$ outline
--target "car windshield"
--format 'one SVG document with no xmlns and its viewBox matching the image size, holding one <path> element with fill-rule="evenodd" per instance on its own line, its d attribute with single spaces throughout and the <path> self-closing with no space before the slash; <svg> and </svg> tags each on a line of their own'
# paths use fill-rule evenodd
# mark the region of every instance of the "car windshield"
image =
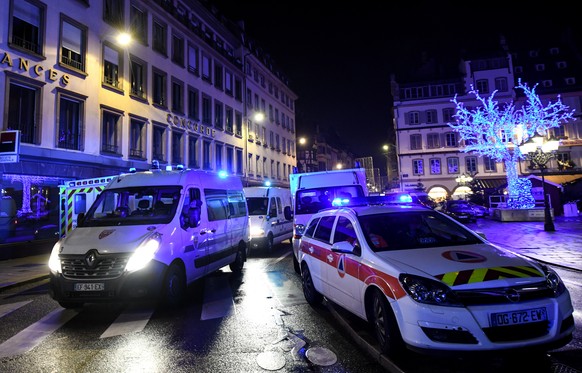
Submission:
<svg viewBox="0 0 582 373">
<path fill-rule="evenodd" d="M 360 186 L 339 186 L 335 187 L 329 187 L 306 189 L 297 191 L 295 205 L 296 203 L 296 212 L 298 215 L 305 214 L 313 214 L 324 208 L 328 208 L 332 207 L 332 201 L 337 198 L 365 197 L 364 192 Z"/>
<path fill-rule="evenodd" d="M 156 186 L 154 187 L 144 187 L 109 189 L 105 189 L 96 200 L 78 226 L 83 227 L 108 226 L 134 225 L 151 224 L 166 224 L 170 222 L 174 216 L 176 212 L 180 196 L 180 186 Z"/>
<path fill-rule="evenodd" d="M 247 200 L 249 215 L 267 215 L 268 203 L 268 198 L 264 197 L 249 197 L 245 200 Z"/>
<path fill-rule="evenodd" d="M 412 211 L 366 215 L 359 216 L 358 220 L 365 233 L 366 240 L 371 248 L 375 251 L 386 251 L 464 245 L 483 243 L 483 240 L 461 225 L 441 214 L 430 210 L 424 211 Z"/>
</svg>

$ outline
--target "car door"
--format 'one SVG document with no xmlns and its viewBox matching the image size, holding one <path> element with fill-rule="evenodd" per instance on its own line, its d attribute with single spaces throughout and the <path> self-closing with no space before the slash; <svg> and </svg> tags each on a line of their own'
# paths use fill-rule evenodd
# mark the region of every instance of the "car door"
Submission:
<svg viewBox="0 0 582 373">
<path fill-rule="evenodd" d="M 180 217 L 181 233 L 183 238 L 184 248 L 184 260 L 186 264 L 187 275 L 189 279 L 194 278 L 199 278 L 207 273 L 209 253 L 214 250 L 211 246 L 214 244 L 214 236 L 209 234 L 207 207 L 203 205 L 201 198 L 200 188 L 196 187 L 189 187 L 186 191 L 183 205 Z"/>
<path fill-rule="evenodd" d="M 363 283 L 359 280 L 359 276 L 361 255 L 360 242 L 364 242 L 363 236 L 359 239 L 356 232 L 357 223 L 346 216 L 339 215 L 333 231 L 331 245 L 338 242 L 346 241 L 356 246 L 353 254 L 342 253 L 330 251 L 330 256 L 331 260 L 327 262 L 325 280 L 332 298 L 337 303 L 349 310 L 354 310 L 359 308 L 361 290 Z"/>
</svg>

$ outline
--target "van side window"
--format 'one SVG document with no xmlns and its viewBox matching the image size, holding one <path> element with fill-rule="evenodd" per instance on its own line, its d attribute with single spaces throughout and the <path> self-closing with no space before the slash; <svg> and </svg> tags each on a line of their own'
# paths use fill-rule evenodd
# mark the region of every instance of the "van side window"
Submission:
<svg viewBox="0 0 582 373">
<path fill-rule="evenodd" d="M 228 203 L 226 190 L 212 189 L 204 189 L 205 196 L 206 200 L 208 219 L 210 221 L 222 220 L 227 219 L 228 215 Z"/>
<path fill-rule="evenodd" d="M 247 215 L 247 211 L 246 200 L 244 196 L 242 191 L 236 190 L 227 190 L 229 210 L 230 214 L 230 218 L 242 217 Z"/>
<path fill-rule="evenodd" d="M 186 229 L 195 225 L 193 223 L 200 223 L 201 207 L 202 203 L 200 199 L 200 190 L 197 188 L 190 188 L 185 195 L 184 202 L 181 215 L 180 216 L 180 223 L 182 228 Z"/>
<path fill-rule="evenodd" d="M 282 202 L 280 197 L 276 197 L 277 199 L 277 206 L 278 214 L 281 214 L 282 212 L 283 207 L 282 206 Z"/>
<path fill-rule="evenodd" d="M 277 217 L 277 205 L 275 197 L 271 197 L 270 199 L 269 216 L 273 217 Z"/>
</svg>

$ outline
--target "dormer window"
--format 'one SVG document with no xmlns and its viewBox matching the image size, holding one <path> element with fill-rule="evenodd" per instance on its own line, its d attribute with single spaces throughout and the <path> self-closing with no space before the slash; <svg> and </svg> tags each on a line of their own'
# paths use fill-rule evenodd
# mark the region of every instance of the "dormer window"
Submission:
<svg viewBox="0 0 582 373">
<path fill-rule="evenodd" d="M 538 51 L 536 50 L 530 50 L 529 53 L 529 57 L 538 57 Z"/>
<path fill-rule="evenodd" d="M 523 71 L 523 67 L 521 66 L 516 66 L 515 69 L 515 73 L 522 73 Z"/>
<path fill-rule="evenodd" d="M 553 55 L 558 55 L 560 53 L 559 48 L 555 47 L 550 49 L 550 54 Z"/>
<path fill-rule="evenodd" d="M 552 87 L 553 83 L 552 84 L 552 80 L 546 80 L 542 81 L 542 86 L 545 87 Z"/>
<path fill-rule="evenodd" d="M 574 85 L 576 84 L 576 80 L 575 77 L 569 77 L 564 79 L 566 80 L 565 81 L 567 85 Z"/>
<path fill-rule="evenodd" d="M 567 66 L 567 62 L 565 61 L 558 61 L 557 64 L 558 69 L 565 69 Z"/>
<path fill-rule="evenodd" d="M 544 71 L 545 69 L 545 65 L 543 64 L 537 64 L 535 65 L 536 71 Z"/>
</svg>

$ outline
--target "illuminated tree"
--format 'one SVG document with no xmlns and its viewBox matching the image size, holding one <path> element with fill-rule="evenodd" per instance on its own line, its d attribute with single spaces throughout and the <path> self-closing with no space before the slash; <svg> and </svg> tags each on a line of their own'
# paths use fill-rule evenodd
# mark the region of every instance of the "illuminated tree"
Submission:
<svg viewBox="0 0 582 373">
<path fill-rule="evenodd" d="M 537 134 L 546 135 L 548 129 L 558 127 L 569 120 L 573 120 L 573 111 L 562 103 L 559 94 L 555 102 L 549 102 L 545 107 L 535 91 L 537 84 L 531 89 L 519 80 L 516 88 L 522 90 L 525 96 L 525 101 L 511 102 L 504 102 L 502 108 L 494 98 L 496 90 L 488 97 L 482 97 L 472 86 L 469 92 L 482 105 L 475 108 L 467 108 L 463 102 L 458 101 L 456 95 L 451 101 L 456 104 L 455 122 L 449 123 L 450 127 L 459 134 L 465 145 L 463 152 L 471 152 L 481 156 L 487 156 L 498 162 L 503 162 L 505 166 L 509 193 L 508 207 L 515 208 L 529 208 L 534 206 L 534 200 L 530 193 L 531 183 L 524 183 L 518 179 L 518 162 L 525 157 L 517 147 Z"/>
</svg>

